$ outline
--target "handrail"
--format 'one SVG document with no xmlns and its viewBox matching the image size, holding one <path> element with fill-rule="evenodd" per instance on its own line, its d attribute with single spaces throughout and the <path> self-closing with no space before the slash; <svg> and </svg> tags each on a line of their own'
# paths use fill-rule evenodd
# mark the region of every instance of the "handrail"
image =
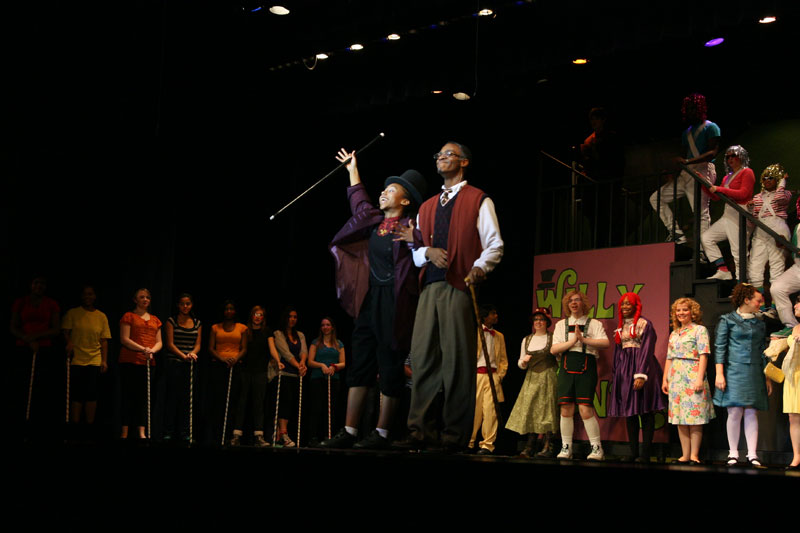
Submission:
<svg viewBox="0 0 800 533">
<path fill-rule="evenodd" d="M 794 253 L 800 255 L 800 249 L 775 231 L 761 222 L 752 214 L 723 193 L 719 192 L 715 192 L 720 198 L 737 211 L 740 215 L 754 223 L 758 227 L 771 236 L 776 241 Z M 680 163 L 681 168 L 688 173 L 697 182 L 706 187 L 710 185 L 708 181 L 700 176 L 693 170 L 683 163 Z"/>
</svg>

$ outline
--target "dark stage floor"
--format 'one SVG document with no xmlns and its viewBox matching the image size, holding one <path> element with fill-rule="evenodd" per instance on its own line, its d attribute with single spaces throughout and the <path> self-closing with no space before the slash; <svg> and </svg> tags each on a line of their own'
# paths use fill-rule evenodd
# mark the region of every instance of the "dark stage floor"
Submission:
<svg viewBox="0 0 800 533">
<path fill-rule="evenodd" d="M 787 472 L 778 467 L 761 470 L 710 465 L 694 466 L 546 460 L 429 453 L 383 452 L 201 447 L 181 448 L 164 446 L 24 444 L 8 452 L 5 484 L 13 493 L 3 501 L 13 513 L 22 513 L 30 524 L 161 526 L 228 526 L 278 523 L 302 527 L 347 521 L 389 521 L 393 528 L 433 523 L 473 525 L 500 513 L 518 517 L 505 525 L 514 528 L 519 518 L 532 513 L 546 515 L 566 511 L 573 521 L 590 523 L 597 516 L 625 507 L 644 516 L 658 508 L 667 513 L 674 503 L 688 498 L 697 508 L 697 519 L 711 523 L 714 502 L 742 501 L 743 511 L 756 512 L 762 505 L 796 498 L 800 493 L 800 472 Z M 586 503 L 576 505 L 581 494 Z"/>
</svg>

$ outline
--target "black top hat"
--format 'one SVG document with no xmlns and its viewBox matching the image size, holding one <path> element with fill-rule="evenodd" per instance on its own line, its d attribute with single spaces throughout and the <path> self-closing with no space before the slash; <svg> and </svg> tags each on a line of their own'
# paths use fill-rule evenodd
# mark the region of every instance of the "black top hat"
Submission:
<svg viewBox="0 0 800 533">
<path fill-rule="evenodd" d="M 408 192 L 408 198 L 417 208 L 421 205 L 427 192 L 427 184 L 425 178 L 417 171 L 412 169 L 408 169 L 399 176 L 390 176 L 385 181 L 384 188 L 393 183 L 399 184 Z"/>
</svg>

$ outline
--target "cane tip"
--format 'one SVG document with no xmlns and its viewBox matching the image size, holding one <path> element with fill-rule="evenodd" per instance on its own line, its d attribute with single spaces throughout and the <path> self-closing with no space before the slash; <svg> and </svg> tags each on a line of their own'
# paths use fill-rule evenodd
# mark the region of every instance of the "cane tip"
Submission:
<svg viewBox="0 0 800 533">
<path fill-rule="evenodd" d="M 275 219 L 275 215 L 271 215 L 273 216 L 270 216 L 269 220 L 271 221 Z"/>
<path fill-rule="evenodd" d="M 385 137 L 385 133 L 381 132 L 379 133 L 380 137 Z"/>
</svg>

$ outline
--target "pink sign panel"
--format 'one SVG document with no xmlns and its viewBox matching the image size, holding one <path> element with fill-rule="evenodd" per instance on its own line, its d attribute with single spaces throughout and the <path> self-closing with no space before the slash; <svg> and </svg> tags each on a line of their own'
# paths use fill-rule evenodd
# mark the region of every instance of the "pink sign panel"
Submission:
<svg viewBox="0 0 800 533">
<path fill-rule="evenodd" d="M 598 386 L 595 393 L 594 404 L 600 423 L 602 440 L 627 442 L 627 435 L 624 418 L 611 418 L 607 416 L 608 401 L 611 388 L 611 371 L 613 356 L 614 331 L 619 325 L 617 305 L 620 296 L 627 292 L 636 292 L 640 297 L 643 305 L 642 316 L 651 321 L 657 335 L 656 356 L 663 369 L 666 356 L 667 343 L 670 331 L 669 314 L 669 299 L 670 265 L 674 256 L 674 245 L 670 243 L 657 244 L 543 255 L 534 257 L 534 288 L 533 307 L 549 307 L 556 322 L 563 318 L 561 299 L 571 289 L 577 288 L 587 295 L 592 305 L 590 317 L 602 321 L 612 346 L 602 351 L 598 360 Z M 575 422 L 575 438 L 586 439 L 582 424 Z M 665 413 L 656 413 L 656 430 L 665 426 Z M 666 443 L 666 432 L 657 430 L 655 440 Z"/>
</svg>

